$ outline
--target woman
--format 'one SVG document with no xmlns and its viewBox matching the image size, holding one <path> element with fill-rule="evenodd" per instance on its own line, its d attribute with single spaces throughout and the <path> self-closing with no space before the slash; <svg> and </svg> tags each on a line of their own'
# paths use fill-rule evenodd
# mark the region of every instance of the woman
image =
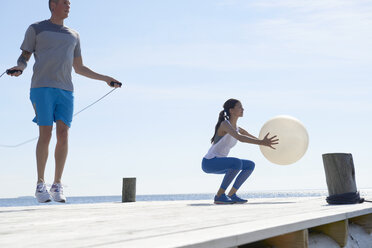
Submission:
<svg viewBox="0 0 372 248">
<path fill-rule="evenodd" d="M 237 141 L 267 146 L 276 149 L 272 146 L 279 143 L 275 136 L 269 138 L 269 133 L 261 140 L 250 134 L 242 128 L 238 127 L 237 124 L 238 118 L 243 116 L 244 109 L 239 101 L 235 99 L 228 99 L 223 106 L 224 109 L 220 112 L 218 121 L 215 128 L 215 132 L 211 140 L 212 146 L 204 157 L 202 163 L 202 168 L 205 173 L 225 174 L 221 185 L 214 199 L 215 204 L 247 203 L 247 200 L 239 198 L 236 194 L 237 191 L 250 175 L 253 172 L 255 165 L 253 161 L 240 159 L 232 157 L 227 157 L 231 148 L 236 145 Z M 224 194 L 227 188 L 236 176 L 237 177 L 228 195 Z"/>
</svg>

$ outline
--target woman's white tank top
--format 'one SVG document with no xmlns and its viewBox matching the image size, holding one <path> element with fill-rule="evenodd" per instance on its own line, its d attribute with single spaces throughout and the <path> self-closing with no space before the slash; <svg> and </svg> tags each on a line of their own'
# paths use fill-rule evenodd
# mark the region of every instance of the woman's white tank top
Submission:
<svg viewBox="0 0 372 248">
<path fill-rule="evenodd" d="M 218 141 L 211 146 L 204 158 L 209 159 L 211 159 L 215 157 L 227 157 L 232 147 L 234 147 L 237 143 L 237 139 L 227 133 Z M 228 123 L 231 125 L 229 121 Z"/>
</svg>

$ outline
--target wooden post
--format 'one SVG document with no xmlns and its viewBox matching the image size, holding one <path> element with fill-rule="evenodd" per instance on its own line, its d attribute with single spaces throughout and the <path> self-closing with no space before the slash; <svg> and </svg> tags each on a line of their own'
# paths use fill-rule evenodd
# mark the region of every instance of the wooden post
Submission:
<svg viewBox="0 0 372 248">
<path fill-rule="evenodd" d="M 136 178 L 123 178 L 122 197 L 122 202 L 135 202 L 136 200 Z"/>
<path fill-rule="evenodd" d="M 331 153 L 322 155 L 326 178 L 329 196 L 346 193 L 353 192 L 357 192 L 355 177 L 355 173 L 353 161 L 352 154 L 344 153 Z"/>
</svg>

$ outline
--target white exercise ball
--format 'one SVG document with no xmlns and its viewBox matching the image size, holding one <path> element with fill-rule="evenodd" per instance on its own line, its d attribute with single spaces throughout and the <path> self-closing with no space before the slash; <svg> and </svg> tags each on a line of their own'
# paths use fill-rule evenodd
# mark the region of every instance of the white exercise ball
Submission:
<svg viewBox="0 0 372 248">
<path fill-rule="evenodd" d="M 259 134 L 259 138 L 263 139 L 267 133 L 270 133 L 268 137 L 276 135 L 279 140 L 279 144 L 273 145 L 275 150 L 269 147 L 260 145 L 260 149 L 265 158 L 271 162 L 280 165 L 287 165 L 292 164 L 302 158 L 306 151 L 308 147 L 309 139 L 308 134 L 304 126 L 300 121 L 293 117 L 284 115 L 280 115 L 273 118 L 266 122 L 261 129 Z"/>
</svg>

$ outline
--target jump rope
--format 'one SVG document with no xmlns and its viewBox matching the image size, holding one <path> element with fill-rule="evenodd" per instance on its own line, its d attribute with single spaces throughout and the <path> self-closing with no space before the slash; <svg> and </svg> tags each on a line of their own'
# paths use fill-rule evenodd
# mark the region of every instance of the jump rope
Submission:
<svg viewBox="0 0 372 248">
<path fill-rule="evenodd" d="M 92 103 L 83 108 L 74 114 L 73 113 L 73 117 L 74 117 L 84 111 L 97 103 L 110 94 L 118 88 L 115 88 L 110 91 Z M 39 137 L 38 135 L 37 137 L 30 139 L 18 144 L 14 145 L 0 145 L 1 148 L 16 148 L 22 146 L 31 142 L 38 139 Z M 13 74 L 17 72 L 23 72 L 20 70 L 6 70 L 5 72 L 0 75 L 0 79 L 5 73 L 8 74 Z M 116 85 L 120 87 L 122 86 L 122 83 L 112 81 L 111 83 L 110 81 L 110 86 L 115 87 Z M 54 126 L 53 131 L 55 128 Z"/>
</svg>

